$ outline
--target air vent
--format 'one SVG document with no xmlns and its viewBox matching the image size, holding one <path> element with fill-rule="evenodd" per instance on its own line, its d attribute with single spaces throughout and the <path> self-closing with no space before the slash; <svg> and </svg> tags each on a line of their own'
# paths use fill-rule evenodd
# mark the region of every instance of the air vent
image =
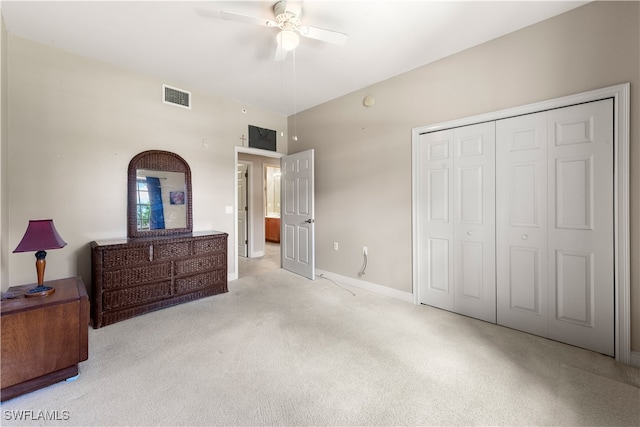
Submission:
<svg viewBox="0 0 640 427">
<path fill-rule="evenodd" d="M 163 93 L 163 102 L 184 108 L 191 109 L 191 94 L 190 92 L 179 89 L 164 84 L 162 85 Z"/>
</svg>

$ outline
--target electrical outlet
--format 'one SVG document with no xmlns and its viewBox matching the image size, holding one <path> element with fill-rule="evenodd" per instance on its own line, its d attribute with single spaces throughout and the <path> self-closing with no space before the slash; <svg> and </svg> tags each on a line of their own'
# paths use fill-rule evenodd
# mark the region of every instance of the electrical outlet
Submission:
<svg viewBox="0 0 640 427">
<path fill-rule="evenodd" d="M 339 246 L 338 242 L 334 242 L 333 244 L 333 248 L 336 252 L 337 251 L 339 250 Z"/>
<path fill-rule="evenodd" d="M 363 255 L 368 255 L 368 250 L 367 246 L 363 246 Z"/>
</svg>

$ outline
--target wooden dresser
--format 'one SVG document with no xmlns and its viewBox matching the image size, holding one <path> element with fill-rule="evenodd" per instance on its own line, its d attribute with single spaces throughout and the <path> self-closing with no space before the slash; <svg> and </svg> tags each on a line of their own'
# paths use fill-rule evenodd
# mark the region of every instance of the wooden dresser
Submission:
<svg viewBox="0 0 640 427">
<path fill-rule="evenodd" d="M 2 297 L 1 306 L 1 400 L 3 401 L 78 375 L 78 363 L 88 359 L 89 301 L 84 283 L 80 277 L 74 277 L 44 282 L 49 286 L 56 288 L 53 294 L 46 296 L 25 297 L 25 292 L 37 284 L 10 287 Z"/>
<path fill-rule="evenodd" d="M 227 292 L 227 233 L 212 231 L 177 235 L 143 238 L 135 238 L 95 241 L 91 243 L 92 257 L 92 286 L 91 311 L 94 328 L 98 328 L 145 313 L 178 304 L 221 293 Z"/>
</svg>

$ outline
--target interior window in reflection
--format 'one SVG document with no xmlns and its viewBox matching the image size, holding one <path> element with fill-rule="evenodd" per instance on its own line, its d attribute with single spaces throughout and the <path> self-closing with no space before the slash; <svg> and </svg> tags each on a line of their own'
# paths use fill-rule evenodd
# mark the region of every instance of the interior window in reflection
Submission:
<svg viewBox="0 0 640 427">
<path fill-rule="evenodd" d="M 151 209 L 149 196 L 146 178 L 137 178 L 137 226 L 138 230 L 150 230 L 150 215 Z"/>
</svg>

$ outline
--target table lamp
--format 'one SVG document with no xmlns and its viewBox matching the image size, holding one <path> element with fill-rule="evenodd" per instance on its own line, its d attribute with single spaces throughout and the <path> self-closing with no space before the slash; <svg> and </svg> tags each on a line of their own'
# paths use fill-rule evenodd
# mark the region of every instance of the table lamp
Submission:
<svg viewBox="0 0 640 427">
<path fill-rule="evenodd" d="M 50 295 L 56 291 L 53 287 L 44 285 L 44 272 L 46 264 L 45 258 L 47 249 L 58 249 L 67 245 L 57 231 L 51 218 L 46 220 L 30 220 L 26 232 L 17 247 L 13 252 L 28 252 L 35 251 L 37 276 L 38 280 L 37 286 L 26 292 L 25 297 Z"/>
</svg>

